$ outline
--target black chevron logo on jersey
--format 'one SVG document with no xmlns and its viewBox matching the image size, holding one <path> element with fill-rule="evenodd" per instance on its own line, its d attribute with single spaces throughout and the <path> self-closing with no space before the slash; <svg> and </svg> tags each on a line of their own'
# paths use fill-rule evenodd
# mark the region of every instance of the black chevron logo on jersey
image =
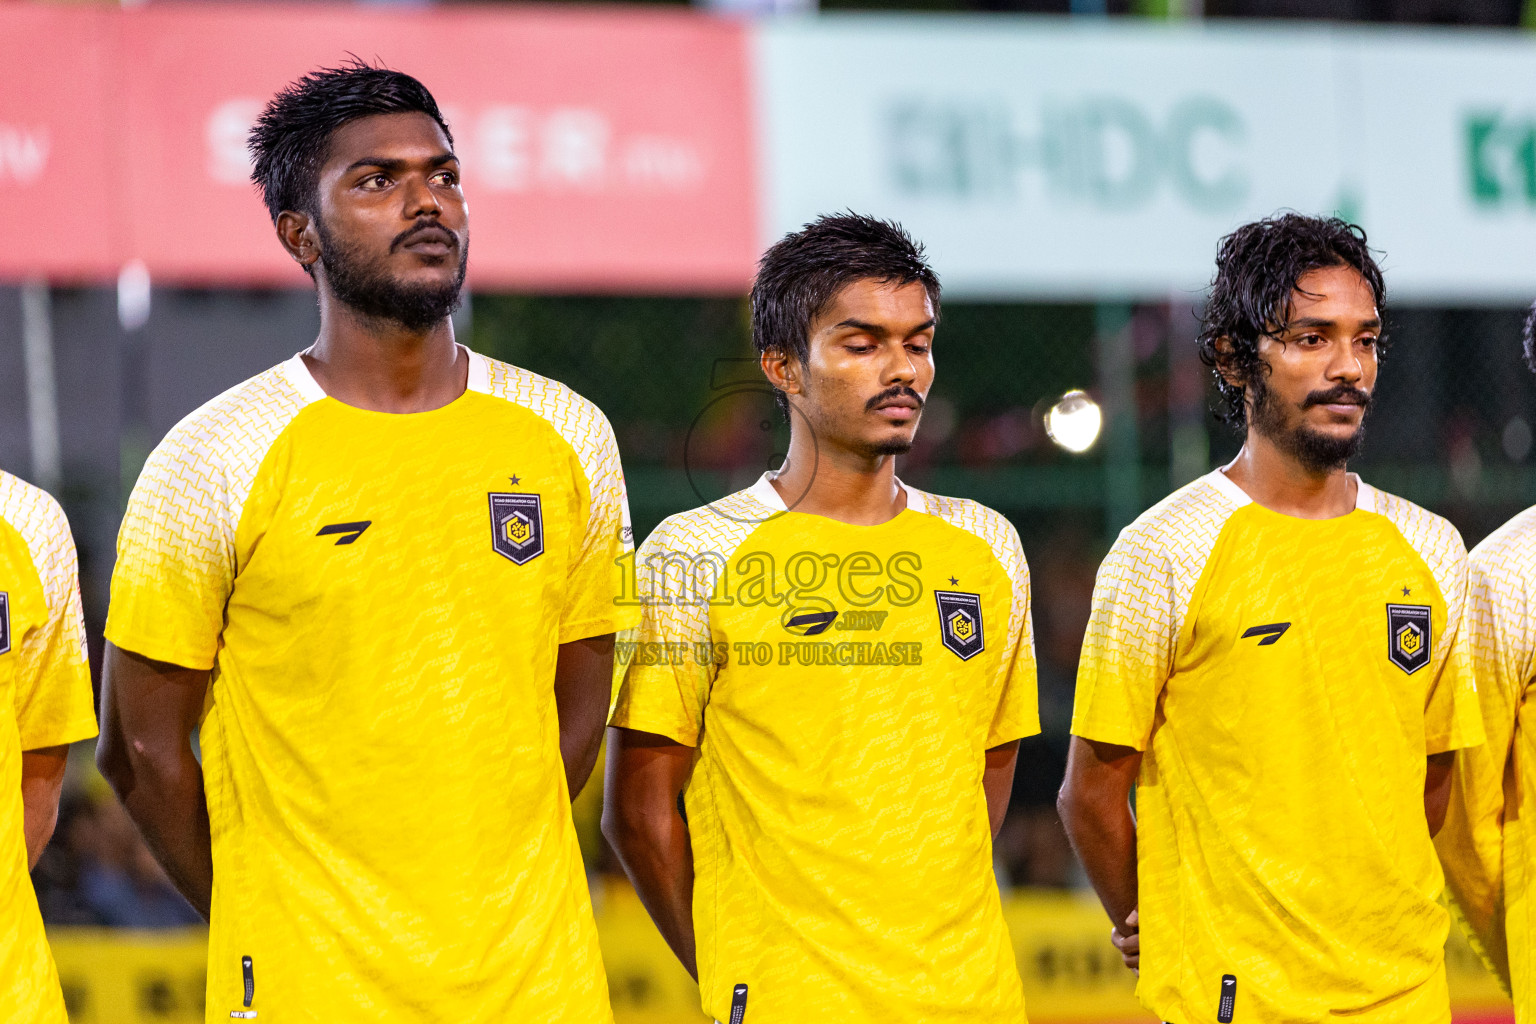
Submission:
<svg viewBox="0 0 1536 1024">
<path fill-rule="evenodd" d="M 838 616 L 837 610 L 813 610 L 807 611 L 793 610 L 784 617 L 781 624 L 790 633 L 803 636 L 816 636 L 830 628 Z"/>
<path fill-rule="evenodd" d="M 1251 627 L 1241 634 L 1241 638 L 1249 638 L 1262 635 L 1264 639 L 1260 640 L 1258 646 L 1272 645 L 1277 642 L 1280 638 L 1290 627 L 1291 623 L 1287 622 L 1282 622 Z"/>
<path fill-rule="evenodd" d="M 371 520 L 354 522 L 324 525 L 315 536 L 340 535 L 335 543 L 337 546 L 353 544 L 371 524 Z"/>
</svg>

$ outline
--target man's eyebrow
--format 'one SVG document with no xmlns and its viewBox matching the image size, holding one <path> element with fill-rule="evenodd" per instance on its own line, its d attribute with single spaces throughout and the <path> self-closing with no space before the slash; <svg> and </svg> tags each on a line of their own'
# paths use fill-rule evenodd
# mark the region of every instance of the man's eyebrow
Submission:
<svg viewBox="0 0 1536 1024">
<path fill-rule="evenodd" d="M 403 159 L 396 159 L 373 156 L 367 156 L 353 162 L 343 172 L 344 176 L 364 167 L 375 167 L 382 170 L 396 172 L 409 168 L 411 162 Z M 434 168 L 457 161 L 456 155 L 450 152 L 444 152 L 432 157 L 428 162 L 428 166 Z"/>
<path fill-rule="evenodd" d="M 1329 328 L 1337 326 L 1337 321 L 1325 318 L 1311 317 L 1303 317 L 1292 321 L 1286 325 L 1288 329 L 1323 328 Z M 1361 328 L 1379 328 L 1382 324 L 1378 316 L 1361 322 Z"/>
<path fill-rule="evenodd" d="M 862 331 L 877 336 L 884 336 L 891 333 L 886 327 L 856 319 L 850 318 L 833 325 L 833 329 L 844 328 L 850 328 Z M 936 320 L 931 318 L 906 332 L 908 336 L 919 333 L 936 325 Z"/>
</svg>

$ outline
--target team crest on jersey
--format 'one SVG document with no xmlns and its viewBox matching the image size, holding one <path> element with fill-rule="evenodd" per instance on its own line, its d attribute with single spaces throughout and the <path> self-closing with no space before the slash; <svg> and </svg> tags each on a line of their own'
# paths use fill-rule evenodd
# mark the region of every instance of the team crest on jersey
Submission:
<svg viewBox="0 0 1536 1024">
<path fill-rule="evenodd" d="M 1431 656 L 1432 638 L 1432 608 L 1426 605 L 1412 605 L 1388 604 L 1388 659 L 1406 673 L 1411 674 L 1428 664 Z"/>
<path fill-rule="evenodd" d="M 493 550 L 520 566 L 543 553 L 544 545 L 540 498 L 537 494 L 493 492 L 489 495 Z"/>
<path fill-rule="evenodd" d="M 0 654 L 8 653 L 11 648 L 11 626 L 8 596 L 8 592 L 0 592 Z"/>
<path fill-rule="evenodd" d="M 963 660 L 967 660 L 984 650 L 984 637 L 980 595 L 960 592 L 935 591 L 940 622 L 941 641 L 946 648 Z"/>
</svg>

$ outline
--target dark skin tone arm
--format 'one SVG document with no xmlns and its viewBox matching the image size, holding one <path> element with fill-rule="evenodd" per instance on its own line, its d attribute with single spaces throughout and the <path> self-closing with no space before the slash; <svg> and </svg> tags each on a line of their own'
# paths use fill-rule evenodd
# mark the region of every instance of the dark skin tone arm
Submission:
<svg viewBox="0 0 1536 1024">
<path fill-rule="evenodd" d="M 688 829 L 678 809 L 679 799 L 693 769 L 695 749 L 658 735 L 620 728 L 610 728 L 602 828 L 652 919 L 684 967 L 697 979 L 696 950 L 692 916 L 693 865 Z M 995 839 L 1007 810 L 1017 758 L 1018 740 L 987 750 L 983 781 L 992 835 Z"/>
<path fill-rule="evenodd" d="M 1431 838 L 1437 835 L 1445 822 L 1451 793 L 1452 774 L 1455 752 L 1449 751 L 1427 756 L 1427 761 L 1424 800 L 1426 817 Z"/>
<path fill-rule="evenodd" d="M 560 731 L 560 748 L 570 796 L 573 800 L 585 786 L 596 763 L 610 706 L 614 648 L 614 633 L 560 644 L 555 674 L 554 688 Z"/>
<path fill-rule="evenodd" d="M 1128 967 L 1135 969 L 1139 966 L 1139 939 L 1135 914 L 1138 900 L 1136 824 L 1130 805 L 1130 794 L 1140 768 L 1142 753 L 1131 747 L 1105 743 L 1072 736 L 1065 779 L 1057 801 L 1059 815 L 1073 847 L 1114 926 L 1113 939 Z"/>
<path fill-rule="evenodd" d="M 687 825 L 679 811 L 679 798 L 693 770 L 695 749 L 659 735 L 616 727 L 608 729 L 608 748 L 602 828 L 653 921 L 683 966 L 697 980 L 695 941 L 692 917 L 693 861 Z"/>
<path fill-rule="evenodd" d="M 213 873 L 209 824 L 201 767 L 192 752 L 191 737 L 201 715 L 211 673 L 148 659 L 108 643 L 104 655 L 101 726 L 96 762 L 176 888 L 206 920 L 210 912 Z"/>
<path fill-rule="evenodd" d="M 986 750 L 983 783 L 988 808 L 991 833 L 994 841 L 1001 828 L 1010 802 L 1019 746 L 1018 740 Z"/>
<path fill-rule="evenodd" d="M 68 745 L 60 745 L 23 751 L 21 786 L 24 809 L 24 830 L 29 870 L 35 867 L 54 830 L 57 821 L 58 805 L 67 763 Z"/>
<path fill-rule="evenodd" d="M 177 889 L 206 920 L 210 912 L 213 875 L 209 823 L 201 767 L 192 753 L 191 738 L 202 712 L 211 672 L 155 661 L 108 644 L 104 661 L 101 733 L 96 762 Z M 570 793 L 574 796 L 585 784 L 595 763 L 611 685 L 613 638 L 612 634 L 560 645 L 554 684 L 560 728 L 560 746 Z"/>
</svg>

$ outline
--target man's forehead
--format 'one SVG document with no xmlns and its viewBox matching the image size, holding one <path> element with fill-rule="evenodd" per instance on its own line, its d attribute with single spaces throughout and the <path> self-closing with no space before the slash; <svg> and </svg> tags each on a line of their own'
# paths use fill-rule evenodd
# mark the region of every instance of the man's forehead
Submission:
<svg viewBox="0 0 1536 1024">
<path fill-rule="evenodd" d="M 347 122 L 335 130 L 330 137 L 326 160 L 326 168 L 346 167 L 361 159 L 373 157 L 395 160 L 430 159 L 453 152 L 452 147 L 442 129 L 433 118 L 421 111 L 371 115 Z"/>
<path fill-rule="evenodd" d="M 1330 267 L 1312 271 L 1301 276 L 1292 291 L 1286 315 L 1287 324 L 1297 326 L 1296 321 L 1313 319 L 1320 311 L 1347 312 L 1353 313 L 1355 319 L 1366 320 L 1379 319 L 1375 293 L 1363 275 L 1351 267 Z"/>
<path fill-rule="evenodd" d="M 869 315 L 890 316 L 905 318 L 920 312 L 922 319 L 931 318 L 933 313 L 931 298 L 921 281 L 902 282 L 897 281 L 862 278 L 847 283 L 836 292 L 822 314 L 822 319 L 832 323 L 840 322 L 850 312 L 858 311 L 866 315 L 860 319 L 867 319 Z"/>
</svg>

